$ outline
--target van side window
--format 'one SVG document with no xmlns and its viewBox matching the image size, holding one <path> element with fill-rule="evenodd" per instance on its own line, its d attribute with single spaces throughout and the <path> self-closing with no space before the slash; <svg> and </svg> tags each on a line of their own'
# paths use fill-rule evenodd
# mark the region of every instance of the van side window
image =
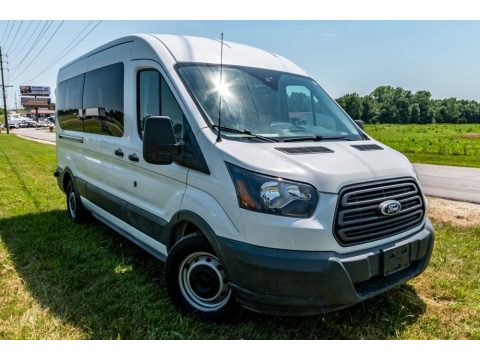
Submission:
<svg viewBox="0 0 480 360">
<path fill-rule="evenodd" d="M 123 136 L 124 126 L 124 67 L 123 63 L 117 63 L 85 73 L 85 80 L 83 100 L 84 108 L 84 132 L 119 137 Z"/>
<path fill-rule="evenodd" d="M 84 80 L 84 76 L 83 74 L 59 83 L 58 87 L 59 87 L 58 91 L 57 108 L 58 121 L 61 128 L 65 130 L 79 131 L 83 131 L 83 119 L 81 118 L 82 108 L 82 101 Z"/>
<path fill-rule="evenodd" d="M 151 116 L 160 115 L 160 73 L 155 70 L 143 70 L 138 73 L 138 121 L 139 131 L 143 134 L 144 125 L 145 119 Z"/>
<path fill-rule="evenodd" d="M 145 119 L 151 116 L 168 116 L 172 120 L 175 136 L 178 142 L 182 138 L 182 134 L 184 115 L 179 105 L 169 87 L 167 83 L 163 78 L 158 71 L 151 69 L 139 71 L 137 78 L 138 104 L 138 130 L 143 137 L 144 125 Z"/>
</svg>

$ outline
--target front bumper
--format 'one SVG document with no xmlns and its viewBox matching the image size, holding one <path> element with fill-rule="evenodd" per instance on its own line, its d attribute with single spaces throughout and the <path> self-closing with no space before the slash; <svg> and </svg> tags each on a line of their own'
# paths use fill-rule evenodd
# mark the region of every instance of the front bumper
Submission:
<svg viewBox="0 0 480 360">
<path fill-rule="evenodd" d="M 434 234 L 432 224 L 427 220 L 422 230 L 408 237 L 398 241 L 362 251 L 345 254 L 329 252 L 282 250 L 251 245 L 223 238 L 218 239 L 221 254 L 228 273 L 230 284 L 238 301 L 246 307 L 258 312 L 280 315 L 306 315 L 324 313 L 340 309 L 355 304 L 373 296 L 386 291 L 420 274 L 427 266 L 432 252 L 434 241 Z M 410 243 L 410 266 L 404 269 L 387 276 L 383 276 L 383 251 L 396 246 L 401 246 Z"/>
</svg>

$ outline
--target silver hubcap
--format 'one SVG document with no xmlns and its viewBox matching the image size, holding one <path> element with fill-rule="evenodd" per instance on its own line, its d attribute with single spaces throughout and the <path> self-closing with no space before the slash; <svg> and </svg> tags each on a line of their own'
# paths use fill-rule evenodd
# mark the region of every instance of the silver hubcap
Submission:
<svg viewBox="0 0 480 360">
<path fill-rule="evenodd" d="M 72 217 L 73 218 L 75 218 L 76 214 L 76 199 L 75 195 L 73 191 L 72 190 L 69 194 L 68 198 L 69 210 Z"/>
<path fill-rule="evenodd" d="M 199 310 L 204 312 L 217 310 L 223 307 L 228 301 L 231 295 L 231 290 L 227 283 L 225 274 L 221 265 L 217 257 L 205 252 L 196 252 L 188 256 L 182 261 L 179 271 L 179 283 L 181 292 L 190 305 Z"/>
</svg>

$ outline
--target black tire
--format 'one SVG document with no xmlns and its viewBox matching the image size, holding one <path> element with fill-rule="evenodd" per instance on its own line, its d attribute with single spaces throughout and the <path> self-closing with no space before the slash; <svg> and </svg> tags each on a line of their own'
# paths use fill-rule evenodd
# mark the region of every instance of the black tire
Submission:
<svg viewBox="0 0 480 360">
<path fill-rule="evenodd" d="M 82 223 L 86 222 L 89 218 L 90 214 L 83 206 L 80 198 L 75 188 L 72 180 L 69 180 L 66 187 L 66 195 L 67 211 L 68 217 L 76 223 Z"/>
<path fill-rule="evenodd" d="M 172 301 L 179 309 L 188 314 L 194 314 L 205 320 L 217 322 L 231 322 L 240 314 L 242 308 L 235 298 L 226 278 L 219 260 L 209 243 L 201 234 L 196 233 L 188 235 L 175 244 L 169 253 L 165 267 L 165 282 L 167 291 Z"/>
</svg>

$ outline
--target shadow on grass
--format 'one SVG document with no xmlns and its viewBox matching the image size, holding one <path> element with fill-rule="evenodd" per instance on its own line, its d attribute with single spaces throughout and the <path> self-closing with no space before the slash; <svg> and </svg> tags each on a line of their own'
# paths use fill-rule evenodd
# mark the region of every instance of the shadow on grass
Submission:
<svg viewBox="0 0 480 360">
<path fill-rule="evenodd" d="M 182 315 L 171 305 L 163 288 L 163 265 L 155 259 L 107 227 L 95 221 L 84 225 L 73 225 L 62 210 L 0 219 L 0 233 L 16 269 L 22 278 L 27 289 L 38 302 L 65 322 L 76 326 L 88 338 L 131 338 L 236 339 L 381 339 L 397 337 L 425 311 L 425 305 L 411 286 L 405 285 L 345 310 L 329 314 L 306 317 L 272 317 L 245 311 L 234 324 L 224 325 L 205 323 L 194 318 Z"/>
</svg>

